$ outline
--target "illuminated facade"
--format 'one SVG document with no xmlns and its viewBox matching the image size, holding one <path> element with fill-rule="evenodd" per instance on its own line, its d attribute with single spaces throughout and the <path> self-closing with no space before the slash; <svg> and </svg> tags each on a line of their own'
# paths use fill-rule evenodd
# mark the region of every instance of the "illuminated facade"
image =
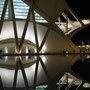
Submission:
<svg viewBox="0 0 90 90">
<path fill-rule="evenodd" d="M 44 4 L 48 5 L 49 7 L 49 4 L 48 0 L 45 3 L 40 0 L 34 4 L 33 5 L 33 0 L 30 3 L 29 0 L 0 0 L 0 51 L 0 81 L 2 90 L 7 89 L 17 90 L 19 89 L 24 90 L 22 89 L 33 90 L 38 90 L 39 87 L 35 86 L 43 84 L 41 87 L 47 88 L 47 90 L 52 90 L 57 88 L 54 86 L 59 80 L 67 71 L 80 57 L 78 54 L 77 58 L 75 55 L 70 55 L 68 54 L 75 53 L 80 53 L 80 49 L 76 46 L 74 45 L 70 39 L 72 37 L 72 33 L 69 38 L 65 35 L 69 35 L 72 32 L 77 29 L 81 30 L 81 29 L 86 27 L 90 22 L 89 20 L 81 20 L 77 17 L 64 0 L 60 0 L 52 1 L 52 5 L 50 7 L 54 10 L 53 4 L 61 3 L 61 6 L 57 4 L 57 10 L 59 7 L 59 10 L 54 15 L 54 11 L 47 10 L 47 8 Z M 74 16 L 75 21 L 72 21 L 71 18 L 67 17 L 67 11 L 73 18 Z M 61 9 L 64 8 L 63 10 Z M 58 22 L 57 20 L 58 17 Z"/>
</svg>

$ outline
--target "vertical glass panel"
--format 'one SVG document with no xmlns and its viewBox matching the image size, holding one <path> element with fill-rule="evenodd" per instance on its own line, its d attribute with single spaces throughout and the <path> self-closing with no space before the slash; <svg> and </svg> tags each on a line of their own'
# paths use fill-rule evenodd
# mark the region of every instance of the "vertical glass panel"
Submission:
<svg viewBox="0 0 90 90">
<path fill-rule="evenodd" d="M 5 0 L 0 0 L 0 19 L 1 21 L 2 13 L 4 6 Z M 5 14 L 5 19 L 8 19 L 8 6 Z"/>
<path fill-rule="evenodd" d="M 27 17 L 29 6 L 24 3 L 22 2 L 24 1 L 18 0 L 14 0 L 13 2 L 15 14 L 15 18 L 20 19 L 26 19 Z"/>
<path fill-rule="evenodd" d="M 15 14 L 15 18 L 18 19 L 26 19 L 27 18 L 29 6 L 26 4 L 21 0 L 13 0 L 14 10 Z M 45 19 L 35 12 L 35 18 L 36 22 L 40 22 L 47 23 L 47 21 Z M 5 19 L 11 19 L 11 10 L 9 5 L 7 8 L 7 10 L 5 15 Z M 1 18 L 3 9 L 5 1 L 6 0 L 0 0 L 0 20 Z M 10 5 L 10 2 L 7 4 Z"/>
</svg>

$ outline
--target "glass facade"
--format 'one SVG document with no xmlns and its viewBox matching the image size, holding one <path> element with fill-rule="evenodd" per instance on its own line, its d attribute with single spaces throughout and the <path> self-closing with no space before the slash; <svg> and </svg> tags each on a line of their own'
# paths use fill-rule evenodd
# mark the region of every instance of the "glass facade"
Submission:
<svg viewBox="0 0 90 90">
<path fill-rule="evenodd" d="M 26 19 L 27 17 L 29 6 L 26 4 L 21 0 L 13 0 L 14 10 L 15 14 L 15 18 L 18 19 Z M 11 13 L 10 4 L 10 0 L 9 0 L 6 13 L 5 14 L 5 20 L 10 19 L 11 19 L 11 15 L 12 17 Z M 35 11 L 35 16 L 36 22 L 40 22 L 47 23 L 47 21 L 37 13 Z M 0 0 L 0 20 L 1 18 L 3 9 L 5 1 L 6 0 Z"/>
<path fill-rule="evenodd" d="M 1 21 L 1 17 L 4 5 L 5 0 L 0 0 L 0 19 Z M 5 19 L 8 19 L 8 6 L 7 8 L 5 16 Z"/>
<path fill-rule="evenodd" d="M 47 85 L 39 85 L 41 86 L 37 86 L 35 90 L 45 90 L 46 87 L 47 89 Z M 6 90 L 13 90 L 11 89 L 3 89 Z M 21 90 L 28 90 L 26 89 L 20 89 Z M 20 90 L 18 89 L 16 89 L 16 90 Z"/>
</svg>

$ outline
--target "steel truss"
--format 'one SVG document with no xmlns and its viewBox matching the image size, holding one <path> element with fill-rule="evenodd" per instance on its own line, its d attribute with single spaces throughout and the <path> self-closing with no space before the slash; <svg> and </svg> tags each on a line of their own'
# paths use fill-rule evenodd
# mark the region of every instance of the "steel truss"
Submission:
<svg viewBox="0 0 90 90">
<path fill-rule="evenodd" d="M 35 20 L 34 9 L 34 3 L 33 5 L 34 0 L 31 0 L 30 4 L 29 2 L 30 6 L 28 12 L 27 18 L 25 24 L 22 36 L 20 43 L 19 45 L 19 43 L 17 31 L 16 21 L 15 16 L 14 9 L 13 0 L 10 0 L 11 11 L 13 24 L 14 32 L 16 46 L 17 52 L 16 54 L 19 55 L 17 59 L 15 68 L 14 79 L 12 89 L 13 90 L 17 89 L 16 88 L 17 78 L 19 67 L 20 67 L 23 77 L 26 89 L 29 90 L 30 90 L 29 84 L 27 78 L 24 68 L 22 61 L 22 55 L 21 57 L 22 53 L 22 49 L 24 42 L 27 30 L 27 26 L 28 27 L 31 14 L 32 14 L 33 25 L 35 38 L 36 45 L 37 55 L 38 53 L 37 57 L 36 66 L 35 73 L 34 77 L 33 88 L 32 90 L 35 90 L 37 80 L 37 76 L 38 72 L 39 62 L 40 62 L 43 68 L 43 71 L 44 69 L 46 75 L 49 80 L 50 78 L 50 77 L 46 68 L 43 62 L 41 56 L 40 58 L 39 52 L 41 51 L 44 44 L 47 38 L 50 31 L 50 29 L 49 27 L 46 33 L 40 46 L 39 48 L 39 45 L 38 40 L 37 29 Z M 7 7 L 9 0 L 5 0 L 4 6 L 1 18 L 0 25 L 0 34 L 2 31 L 2 29 L 5 15 Z M 2 90 L 4 89 L 3 86 L 2 81 L 0 76 L 0 89 L 2 86 Z M 8 53 L 9 56 L 14 56 L 12 55 Z M 4 54 L 4 56 L 8 56 L 6 55 Z M 2 54 L 1 56 L 3 56 Z"/>
<path fill-rule="evenodd" d="M 17 89 L 16 88 L 17 80 L 18 71 L 20 67 L 22 73 L 26 89 L 29 90 L 30 90 L 29 84 L 27 78 L 24 68 L 24 66 L 22 62 L 22 56 L 33 56 L 31 55 L 37 56 L 36 66 L 35 70 L 34 79 L 32 90 L 35 90 L 37 80 L 37 76 L 38 72 L 39 62 L 40 62 L 47 77 L 48 81 L 48 88 L 45 89 L 48 90 L 56 90 L 56 86 L 55 88 L 56 83 L 59 79 L 59 78 L 58 76 L 55 80 L 54 78 L 54 82 L 52 81 L 48 72 L 45 66 L 41 57 L 39 56 L 44 55 L 85 55 L 90 54 L 90 53 L 40 53 L 40 52 L 46 41 L 50 31 L 50 27 L 49 26 L 42 41 L 40 47 L 39 44 L 38 40 L 37 29 L 35 20 L 34 9 L 34 4 L 32 4 L 36 2 L 33 0 L 31 0 L 30 4 L 29 2 L 30 6 L 28 12 L 27 18 L 25 24 L 22 36 L 20 43 L 19 45 L 19 41 L 17 31 L 16 21 L 15 16 L 14 9 L 13 0 L 10 0 L 10 4 L 12 17 L 14 32 L 15 41 L 16 45 L 17 53 L 15 54 L 10 53 L 4 54 L 0 54 L 0 56 L 18 56 L 16 63 L 15 69 L 14 78 L 12 89 L 13 90 Z M 27 30 L 29 23 L 30 17 L 32 14 L 32 19 L 33 23 L 34 33 L 36 45 L 36 53 L 27 53 L 23 54 L 22 51 L 22 49 L 24 42 Z M 0 24 L 0 34 L 2 31 L 2 29 L 5 15 L 7 7 L 9 0 L 5 0 L 4 6 L 1 19 Z M 0 78 L 0 88 L 1 88 L 0 90 L 4 90 L 4 89 L 1 77 Z M 67 21 L 66 22 L 66 30 L 68 30 L 68 16 L 66 16 Z M 83 82 L 78 89 L 77 87 L 77 90 L 79 90 L 79 89 L 83 84 Z M 68 73 L 67 75 L 67 85 L 68 83 Z M 55 25 L 51 22 L 49 23 L 47 24 L 50 24 Z M 69 85 L 67 88 L 67 90 L 69 89 Z M 51 88 L 53 85 L 53 89 Z M 68 12 L 67 13 L 68 15 Z"/>
</svg>

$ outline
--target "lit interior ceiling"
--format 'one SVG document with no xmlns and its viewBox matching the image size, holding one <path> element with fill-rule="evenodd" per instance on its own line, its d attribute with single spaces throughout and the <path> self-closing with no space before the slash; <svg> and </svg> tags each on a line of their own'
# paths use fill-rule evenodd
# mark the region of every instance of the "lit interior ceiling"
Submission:
<svg viewBox="0 0 90 90">
<path fill-rule="evenodd" d="M 60 34 L 59 34 L 55 31 L 51 29 L 49 32 L 48 31 L 48 28 L 48 27 L 43 26 L 39 24 L 35 25 L 37 26 L 37 30 L 38 38 L 39 48 L 42 44 L 44 46 L 41 49 L 40 53 L 50 54 L 53 54 L 51 55 L 49 56 L 45 55 L 44 57 L 44 55 L 38 58 L 42 59 L 44 65 L 45 65 L 50 76 L 51 77 L 53 77 L 57 75 L 54 73 L 57 73 L 61 71 L 63 72 L 64 68 L 66 68 L 67 63 L 69 63 L 72 59 L 74 60 L 76 60 L 76 58 L 74 59 L 73 56 L 66 56 L 68 57 L 64 56 L 65 57 L 61 56 L 52 56 L 54 54 L 52 53 L 56 54 L 55 53 L 59 55 L 63 51 L 73 52 L 74 48 L 67 43 L 67 39 L 64 38 L 62 33 L 61 37 Z M 3 56 L 1 59 L 1 66 L 2 67 L 2 60 L 3 60 L 3 64 L 7 66 L 3 68 L 2 68 L 1 68 L 1 73 L 0 74 L 5 87 L 10 87 L 11 89 L 13 82 L 14 74 L 14 70 L 10 70 L 10 67 L 9 69 L 4 69 L 9 67 L 6 65 L 13 65 L 14 62 L 14 67 L 17 60 L 14 59 L 13 55 L 12 56 L 12 58 L 8 56 L 7 55 L 8 59 L 7 61 L 4 61 Z M 26 46 L 25 43 L 23 43 L 23 48 L 25 48 L 25 51 L 22 51 L 22 53 L 26 53 L 26 48 L 31 49 L 29 50 L 34 49 L 34 52 L 30 52 L 33 54 L 38 51 L 35 51 L 36 48 L 35 39 L 35 38 L 33 26 L 33 23 L 29 23 L 29 27 L 28 27 L 25 39 L 25 41 L 28 40 L 28 42 Z M 14 36 L 13 25 L 12 21 L 5 21 L 3 24 L 2 33 L 0 37 L 1 37 L 1 43 L 3 40 L 10 39 L 14 39 Z M 35 61 L 34 63 L 35 59 L 37 58 L 34 54 L 34 57 L 31 56 L 30 60 L 26 60 L 26 57 L 22 58 L 23 67 L 25 63 L 31 63 L 31 61 L 34 62 L 33 65 L 27 65 L 29 66 L 25 69 L 26 75 L 29 81 L 27 82 L 31 83 L 30 86 L 33 85 L 33 81 L 35 69 L 35 63 L 34 65 Z M 47 79 L 44 71 L 42 67 L 42 63 L 40 64 L 39 62 L 38 73 L 39 73 L 37 84 L 43 83 L 43 82 L 47 81 Z M 5 43 L 2 43 L 0 46 L 1 48 L 5 49 L 6 53 L 5 51 L 5 54 L 11 53 L 14 54 L 12 53 L 18 53 L 12 50 L 14 49 L 15 51 L 16 45 L 15 47 L 15 42 L 11 45 L 13 46 L 7 45 L 10 44 L 12 43 L 7 40 L 7 42 L 8 44 L 7 43 L 5 47 L 4 48 Z M 20 39 L 23 36 L 19 34 L 22 34 L 23 30 L 23 26 L 25 22 L 26 21 L 18 20 L 20 21 L 16 21 L 17 27 L 18 27 L 17 32 L 19 36 Z M 21 72 L 20 71 L 19 69 L 17 80 L 17 87 L 23 87 L 21 86 L 25 87 L 24 82 L 22 82 L 23 78 L 19 75 L 23 75 L 19 73 Z M 31 42 L 35 44 L 34 48 L 32 48 L 31 44 L 28 44 Z M 5 35 L 5 34 L 7 30 L 7 34 L 9 32 L 8 30 L 12 31 L 9 34 Z M 45 38 L 47 33 L 47 31 L 48 33 L 48 38 L 46 40 Z M 9 61 L 10 59 L 10 58 L 15 60 Z M 8 76 L 10 76 L 11 79 L 9 80 Z M 31 76 L 28 74 L 32 73 L 32 75 Z M 63 49 L 63 44 L 65 45 Z M 4 53 L 4 52 L 2 52 L 2 56 Z M 63 61 L 58 61 L 61 59 Z M 5 73 L 6 73 L 7 71 L 7 74 L 2 74 Z M 31 54 L 27 52 L 29 55 Z M 9 50 L 7 51 L 6 51 L 7 49 Z M 52 65 L 55 64 L 55 66 Z M 6 82 L 7 80 L 8 82 L 8 83 Z M 10 25 L 10 30 L 9 28 Z M 41 43 L 44 42 L 43 44 Z M 43 40 L 45 39 L 45 41 Z M 61 43 L 62 41 L 62 45 Z M 3 37 L 4 36 L 6 37 Z M 55 48 L 56 47 L 58 48 Z M 10 51 L 9 49 L 10 48 Z M 12 69 L 12 66 L 11 68 Z M 61 69 L 58 69 L 59 68 Z"/>
</svg>

